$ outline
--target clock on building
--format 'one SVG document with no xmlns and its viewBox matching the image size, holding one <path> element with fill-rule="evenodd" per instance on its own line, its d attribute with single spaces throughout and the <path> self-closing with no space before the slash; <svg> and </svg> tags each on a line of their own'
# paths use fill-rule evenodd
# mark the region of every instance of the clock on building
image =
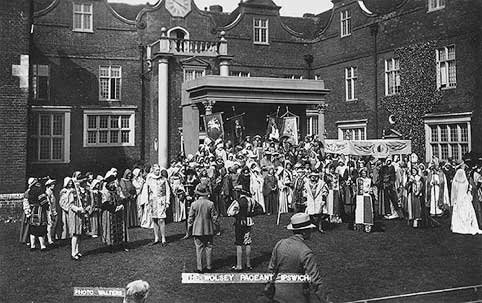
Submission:
<svg viewBox="0 0 482 303">
<path fill-rule="evenodd" d="M 170 13 L 172 16 L 177 17 L 185 17 L 191 10 L 191 0 L 166 0 L 165 3 L 166 8 Z"/>
</svg>

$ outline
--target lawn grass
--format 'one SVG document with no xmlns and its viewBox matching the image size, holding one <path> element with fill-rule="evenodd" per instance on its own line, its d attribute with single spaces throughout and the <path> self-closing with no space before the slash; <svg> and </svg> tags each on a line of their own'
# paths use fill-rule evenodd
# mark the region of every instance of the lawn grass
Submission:
<svg viewBox="0 0 482 303">
<path fill-rule="evenodd" d="M 195 251 L 192 239 L 180 240 L 184 232 L 184 223 L 168 224 L 169 245 L 165 247 L 157 246 L 148 246 L 153 232 L 138 228 L 130 230 L 131 240 L 129 252 L 109 253 L 103 249 L 99 239 L 87 239 L 81 243 L 81 250 L 86 256 L 79 262 L 70 261 L 70 247 L 68 243 L 47 252 L 30 252 L 26 246 L 17 243 L 20 223 L 0 223 L 0 302 L 121 302 L 121 299 L 107 298 L 84 298 L 72 296 L 74 286 L 123 287 L 132 280 L 141 279 L 148 281 L 152 288 L 149 302 L 253 302 L 262 294 L 263 284 L 206 285 L 181 285 L 181 272 L 192 272 L 195 268 Z M 345 223 L 321 235 L 317 233 L 307 242 L 314 252 L 325 281 L 325 287 L 334 302 L 338 302 L 478 284 L 482 283 L 482 236 L 459 235 L 450 233 L 448 219 L 442 219 L 443 227 L 431 229 L 412 229 L 403 221 L 386 222 L 385 232 L 366 233 L 349 230 Z M 276 216 L 256 217 L 253 235 L 254 272 L 266 272 L 272 248 L 279 239 L 291 235 L 284 227 L 288 223 L 290 215 L 286 214 L 281 217 L 281 224 L 276 227 Z M 222 222 L 223 235 L 215 238 L 214 259 L 215 272 L 228 272 L 235 263 L 234 233 L 231 218 L 224 218 Z M 459 302 L 473 298 L 473 291 L 466 294 L 462 292 L 420 299 L 416 302 Z M 416 300 L 412 298 L 403 302 L 410 302 Z"/>
</svg>

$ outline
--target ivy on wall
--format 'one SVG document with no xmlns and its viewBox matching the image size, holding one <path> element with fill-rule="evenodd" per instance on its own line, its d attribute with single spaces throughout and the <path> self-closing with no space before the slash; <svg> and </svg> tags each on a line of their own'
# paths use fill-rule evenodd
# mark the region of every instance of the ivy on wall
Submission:
<svg viewBox="0 0 482 303">
<path fill-rule="evenodd" d="M 386 96 L 381 99 L 381 104 L 384 109 L 394 116 L 395 120 L 394 128 L 406 138 L 412 140 L 412 151 L 416 153 L 423 159 L 425 156 L 425 135 L 423 118 L 425 114 L 429 113 L 433 110 L 434 106 L 440 102 L 442 98 L 442 92 L 436 88 L 436 71 L 435 52 L 436 46 L 434 41 L 427 41 L 420 43 L 413 44 L 395 50 L 395 58 L 399 58 L 401 83 L 400 92 L 396 95 Z"/>
</svg>

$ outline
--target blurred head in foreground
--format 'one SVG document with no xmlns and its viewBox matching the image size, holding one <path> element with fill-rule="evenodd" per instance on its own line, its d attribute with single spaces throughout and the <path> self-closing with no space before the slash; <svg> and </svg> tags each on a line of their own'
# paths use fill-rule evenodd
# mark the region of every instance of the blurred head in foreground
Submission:
<svg viewBox="0 0 482 303">
<path fill-rule="evenodd" d="M 126 303 L 145 303 L 148 296 L 150 286 L 149 285 L 146 281 L 138 280 L 131 282 L 126 286 L 126 292 L 125 297 L 123 302 Z"/>
</svg>

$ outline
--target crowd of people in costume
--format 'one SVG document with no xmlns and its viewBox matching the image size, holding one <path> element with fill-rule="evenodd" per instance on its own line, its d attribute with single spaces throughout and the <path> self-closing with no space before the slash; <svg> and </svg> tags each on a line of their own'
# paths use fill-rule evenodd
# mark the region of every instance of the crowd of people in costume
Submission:
<svg viewBox="0 0 482 303">
<path fill-rule="evenodd" d="M 439 225 L 437 217 L 447 215 L 452 217 L 452 232 L 473 234 L 481 233 L 482 219 L 482 179 L 480 158 L 469 163 L 449 161 L 441 163 L 436 157 L 429 163 L 421 163 L 416 155 L 392 156 L 382 159 L 323 153 L 322 143 L 309 137 L 295 145 L 286 140 L 262 140 L 261 136 L 254 136 L 234 145 L 229 141 L 206 141 L 196 153 L 178 157 L 165 169 L 156 164 L 136 166 L 125 170 L 121 176 L 114 167 L 104 174 L 75 171 L 71 177 L 65 177 L 62 184 L 49 178 L 29 178 L 24 200 L 24 217 L 20 239 L 33 249 L 45 250 L 60 239 L 71 239 L 71 258 L 76 261 L 83 256 L 78 249 L 82 236 L 100 237 L 103 243 L 113 250 L 129 248 L 123 244 L 129 241 L 128 227 L 153 228 L 154 238 L 151 245 L 166 245 L 166 222 L 186 222 L 186 237 L 208 235 L 195 244 L 200 253 L 210 253 L 213 235 L 222 233 L 218 226 L 220 218 L 230 215 L 235 217 L 237 256 L 242 255 L 242 246 L 246 247 L 247 267 L 251 267 L 249 260 L 251 240 L 250 234 L 252 223 L 250 209 L 253 200 L 259 208 L 259 213 L 278 216 L 282 213 L 301 212 L 308 215 L 320 233 L 342 222 L 353 224 L 355 230 L 372 231 L 376 218 L 393 219 L 404 219 L 414 228 Z M 206 226 L 196 221 L 197 212 L 209 212 L 213 225 Z M 211 206 L 192 206 L 200 198 L 211 201 Z M 238 208 L 234 214 L 229 209 L 235 200 Z M 243 268 L 239 258 L 235 270 Z"/>
</svg>

